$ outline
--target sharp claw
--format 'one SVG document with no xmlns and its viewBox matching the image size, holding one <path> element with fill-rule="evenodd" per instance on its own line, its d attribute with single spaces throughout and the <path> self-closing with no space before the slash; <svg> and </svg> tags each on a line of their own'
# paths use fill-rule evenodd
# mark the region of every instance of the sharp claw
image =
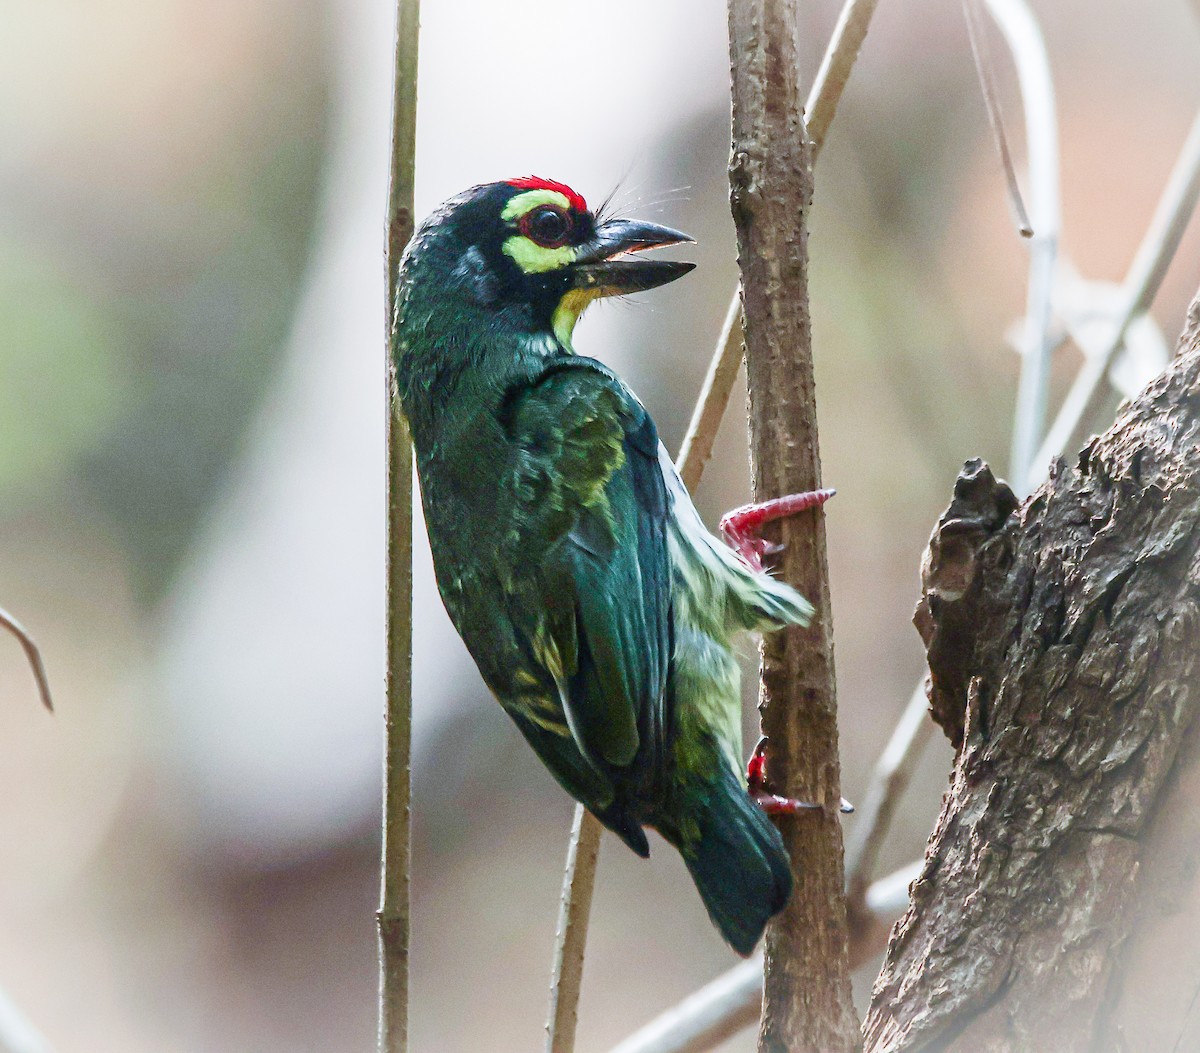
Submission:
<svg viewBox="0 0 1200 1053">
<path fill-rule="evenodd" d="M 748 538 L 732 532 L 726 532 L 725 536 L 728 544 L 750 569 L 756 572 L 761 572 L 765 569 L 761 558 L 764 552 L 765 543 L 758 539 Z"/>
<path fill-rule="evenodd" d="M 805 811 L 823 810 L 824 805 L 792 798 L 788 798 L 765 792 L 752 792 L 752 796 L 761 809 L 768 815 L 795 815 Z M 849 802 L 842 798 L 839 810 L 841 814 L 853 813 L 855 809 Z"/>
<path fill-rule="evenodd" d="M 822 806 L 818 804 L 780 796 L 772 794 L 766 793 L 762 794 L 755 794 L 754 798 L 759 807 L 768 815 L 795 815 L 802 811 L 820 810 Z"/>
</svg>

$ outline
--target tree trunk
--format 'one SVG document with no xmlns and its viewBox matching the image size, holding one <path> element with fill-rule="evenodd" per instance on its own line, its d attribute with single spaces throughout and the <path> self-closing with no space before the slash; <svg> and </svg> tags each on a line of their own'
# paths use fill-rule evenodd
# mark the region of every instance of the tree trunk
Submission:
<svg viewBox="0 0 1200 1053">
<path fill-rule="evenodd" d="M 734 143 L 729 174 L 742 280 L 754 493 L 757 501 L 820 486 L 811 332 L 807 290 L 806 219 L 812 196 L 812 153 L 804 123 L 796 47 L 797 0 L 729 0 Z M 857 1047 L 857 1027 L 850 994 L 839 802 L 840 784 L 830 605 L 823 515 L 818 511 L 782 523 L 782 578 L 798 587 L 817 607 L 813 627 L 774 634 L 763 641 L 761 707 L 773 791 L 824 804 L 824 809 L 779 821 L 798 881 L 787 908 L 768 928 L 760 1053 L 841 1053 Z"/>
<path fill-rule="evenodd" d="M 1059 460 L 1048 482 L 1018 509 L 1010 491 L 979 462 L 969 462 L 956 484 L 954 500 L 933 533 L 923 568 L 923 595 L 915 620 L 928 648 L 932 713 L 958 748 L 955 769 L 906 914 L 894 929 L 864 1028 L 867 1051 L 1156 1051 L 1200 1048 L 1198 921 L 1200 914 L 1200 641 L 1200 298 L 1193 306 L 1176 361 L 1069 464 Z"/>
</svg>

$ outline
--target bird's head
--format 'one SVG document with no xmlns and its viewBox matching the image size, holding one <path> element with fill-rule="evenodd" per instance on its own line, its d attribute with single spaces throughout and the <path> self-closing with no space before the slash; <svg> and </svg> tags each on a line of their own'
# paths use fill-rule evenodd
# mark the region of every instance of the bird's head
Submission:
<svg viewBox="0 0 1200 1053">
<path fill-rule="evenodd" d="M 649 222 L 603 218 L 590 211 L 582 196 L 564 184 L 532 176 L 477 186 L 446 203 L 426 221 L 416 237 L 405 266 L 411 277 L 420 257 L 438 261 L 442 294 L 453 291 L 480 307 L 522 318 L 532 329 L 549 331 L 569 349 L 574 325 L 585 308 L 599 298 L 648 290 L 679 278 L 695 266 L 690 263 L 634 258 L 632 254 L 647 249 L 693 241 L 687 234 Z"/>
</svg>

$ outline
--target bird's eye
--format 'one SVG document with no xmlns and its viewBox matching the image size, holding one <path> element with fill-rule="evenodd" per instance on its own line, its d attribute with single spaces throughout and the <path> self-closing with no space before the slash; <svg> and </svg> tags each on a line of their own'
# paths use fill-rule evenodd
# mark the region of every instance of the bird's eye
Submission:
<svg viewBox="0 0 1200 1053">
<path fill-rule="evenodd" d="M 557 248 L 563 246 L 570 236 L 573 224 L 570 215 L 561 209 L 550 205 L 542 205 L 523 215 L 519 224 L 522 234 L 544 248 Z"/>
</svg>

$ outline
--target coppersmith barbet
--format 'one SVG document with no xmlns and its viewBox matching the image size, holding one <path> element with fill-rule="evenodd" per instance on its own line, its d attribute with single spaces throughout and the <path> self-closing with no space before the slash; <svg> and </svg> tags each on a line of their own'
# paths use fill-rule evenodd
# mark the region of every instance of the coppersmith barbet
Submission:
<svg viewBox="0 0 1200 1053">
<path fill-rule="evenodd" d="M 769 548 L 754 532 L 762 521 L 821 503 L 829 490 L 741 510 L 722 523 L 737 552 L 705 529 L 642 403 L 608 368 L 574 352 L 573 329 L 585 307 L 597 298 L 650 289 L 685 275 L 693 265 L 630 256 L 638 251 L 692 240 L 682 233 L 650 223 L 597 218 L 578 194 L 561 183 L 530 177 L 474 187 L 440 206 L 417 231 L 402 259 L 392 346 L 399 392 L 411 432 L 440 596 L 490 689 L 561 785 L 641 857 L 650 853 L 643 827 L 651 826 L 680 851 L 714 923 L 737 952 L 749 955 L 769 918 L 784 906 L 793 883 L 780 835 L 764 812 L 802 807 L 763 792 L 760 756 L 752 762 L 752 794 L 742 773 L 740 676 L 730 641 L 737 632 L 807 624 L 812 608 L 796 591 L 763 572 L 760 559 Z"/>
</svg>

